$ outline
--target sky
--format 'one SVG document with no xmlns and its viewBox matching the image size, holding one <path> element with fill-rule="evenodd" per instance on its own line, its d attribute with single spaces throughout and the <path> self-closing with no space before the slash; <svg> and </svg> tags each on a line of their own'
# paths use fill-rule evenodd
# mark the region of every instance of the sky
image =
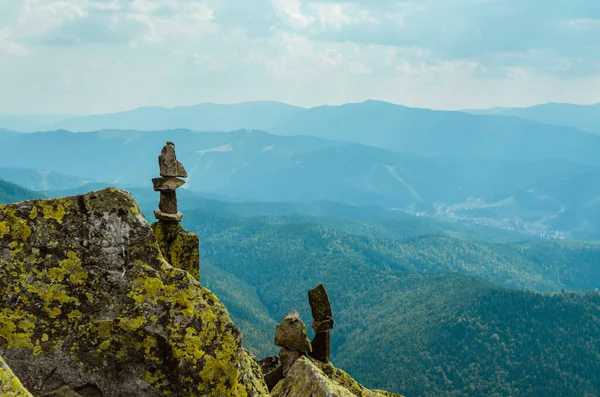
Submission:
<svg viewBox="0 0 600 397">
<path fill-rule="evenodd" d="M 82 114 L 111 112 L 151 105 L 176 106 L 207 102 L 230 103 L 254 100 L 275 100 L 306 107 L 377 99 L 415 107 L 442 109 L 464 109 L 503 106 L 526 106 L 548 102 L 565 102 L 585 104 L 600 102 L 600 0 L 172 0 L 0 0 L 0 113 L 39 113 Z"/>
</svg>

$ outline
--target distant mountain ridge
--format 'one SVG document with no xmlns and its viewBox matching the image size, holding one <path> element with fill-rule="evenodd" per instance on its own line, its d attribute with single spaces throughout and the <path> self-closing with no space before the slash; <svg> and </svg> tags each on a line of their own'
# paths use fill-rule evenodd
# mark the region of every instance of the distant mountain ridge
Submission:
<svg viewBox="0 0 600 397">
<path fill-rule="evenodd" d="M 365 102 L 344 104 L 339 106 L 320 106 L 307 109 L 276 102 L 245 102 L 231 105 L 211 104 L 174 108 L 148 107 L 118 113 L 81 117 L 58 121 L 52 125 L 52 129 L 83 131 L 112 130 L 116 129 L 150 131 L 173 129 L 189 129 L 195 131 L 228 131 L 244 129 L 257 129 L 280 135 L 309 135 L 327 139 L 349 141 L 390 150 L 417 154 L 423 156 L 451 156 L 488 159 L 537 161 L 554 158 L 595 165 L 600 165 L 597 148 L 600 144 L 600 137 L 578 129 L 515 117 L 476 114 L 454 111 L 441 111 L 408 107 L 380 101 L 370 100 Z"/>
<path fill-rule="evenodd" d="M 552 103 L 541 104 L 528 107 L 518 108 L 500 107 L 488 109 L 484 109 L 464 110 L 468 113 L 482 115 L 496 115 L 517 117 L 550 124 L 561 125 L 580 129 L 600 134 L 600 103 L 589 105 L 580 105 L 565 103 Z"/>
<path fill-rule="evenodd" d="M 206 103 L 198 105 L 168 108 L 160 107 L 144 107 L 117 113 L 87 116 L 61 120 L 52 125 L 52 129 L 63 129 L 76 132 L 101 130 L 106 129 L 139 130 L 159 130 L 183 128 L 198 131 L 228 131 L 246 128 L 264 130 L 290 117 L 303 112 L 306 109 L 278 102 L 266 101 L 257 101 L 232 104 L 223 104 Z"/>
</svg>

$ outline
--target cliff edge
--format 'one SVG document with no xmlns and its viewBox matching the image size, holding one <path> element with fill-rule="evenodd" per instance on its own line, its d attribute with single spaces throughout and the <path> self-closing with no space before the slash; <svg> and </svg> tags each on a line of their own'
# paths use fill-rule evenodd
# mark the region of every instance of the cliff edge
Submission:
<svg viewBox="0 0 600 397">
<path fill-rule="evenodd" d="M 164 260 L 155 237 L 132 196 L 123 190 L 110 189 L 62 199 L 28 201 L 0 207 L 0 353 L 31 394 L 40 395 L 66 385 L 83 396 L 213 396 L 262 396 L 268 393 L 257 364 L 242 347 L 242 335 L 232 322 L 223 304 L 186 271 L 173 267 Z"/>
</svg>

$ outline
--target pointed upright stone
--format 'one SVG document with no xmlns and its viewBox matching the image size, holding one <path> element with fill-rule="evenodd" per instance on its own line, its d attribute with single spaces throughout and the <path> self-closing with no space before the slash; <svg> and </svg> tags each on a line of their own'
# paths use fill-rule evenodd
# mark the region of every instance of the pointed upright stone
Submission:
<svg viewBox="0 0 600 397">
<path fill-rule="evenodd" d="M 313 319 L 312 327 L 316 333 L 325 332 L 333 328 L 334 324 L 331 307 L 328 295 L 322 283 L 316 287 L 308 291 L 308 298 L 312 313 Z"/>
<path fill-rule="evenodd" d="M 173 142 L 167 142 L 163 148 L 158 158 L 160 170 L 160 175 L 163 177 L 178 177 L 187 178 L 188 175 L 184 167 L 177 159 L 175 151 L 175 146 Z"/>
</svg>

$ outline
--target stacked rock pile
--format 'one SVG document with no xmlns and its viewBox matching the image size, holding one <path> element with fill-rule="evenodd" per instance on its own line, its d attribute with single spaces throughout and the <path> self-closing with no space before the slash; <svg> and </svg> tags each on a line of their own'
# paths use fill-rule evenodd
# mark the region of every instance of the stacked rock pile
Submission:
<svg viewBox="0 0 600 397">
<path fill-rule="evenodd" d="M 184 185 L 185 181 L 179 178 L 187 178 L 188 175 L 183 165 L 176 159 L 175 146 L 173 142 L 167 142 L 163 148 L 159 157 L 160 178 L 152 178 L 154 190 L 160 192 L 160 196 L 159 209 L 154 211 L 155 216 L 158 220 L 176 222 L 180 222 L 183 216 L 178 210 L 177 204 L 176 189 Z"/>
<path fill-rule="evenodd" d="M 319 283 L 317 287 L 308 291 L 308 297 L 311 308 L 313 319 L 312 325 L 315 335 L 312 342 L 308 338 L 305 325 L 297 311 L 290 312 L 276 328 L 275 339 L 275 345 L 280 346 L 279 356 L 271 356 L 260 361 L 267 385 L 271 391 L 279 381 L 285 378 L 296 361 L 303 356 L 309 356 L 316 360 L 326 363 L 330 362 L 330 330 L 333 329 L 334 323 L 329 298 L 323 285 Z"/>
</svg>

